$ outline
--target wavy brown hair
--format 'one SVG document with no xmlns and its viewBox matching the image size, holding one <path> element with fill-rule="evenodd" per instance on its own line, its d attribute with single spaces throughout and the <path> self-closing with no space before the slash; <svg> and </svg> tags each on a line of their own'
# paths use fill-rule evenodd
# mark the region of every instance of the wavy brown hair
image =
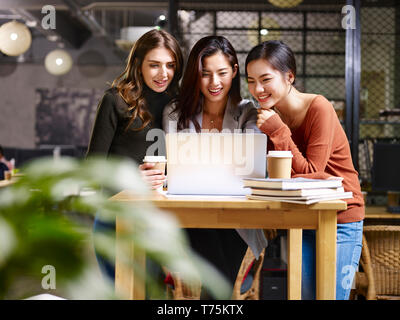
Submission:
<svg viewBox="0 0 400 320">
<path fill-rule="evenodd" d="M 132 128 L 132 130 L 137 131 L 143 130 L 152 120 L 152 116 L 148 109 L 144 94 L 145 83 L 141 71 L 143 61 L 147 53 L 153 49 L 158 48 L 165 48 L 171 51 L 174 56 L 176 64 L 174 76 L 166 91 L 167 94 L 173 98 L 177 96 L 179 89 L 179 81 L 182 76 L 183 60 L 182 52 L 176 39 L 168 33 L 162 30 L 154 29 L 141 36 L 135 43 L 130 52 L 125 70 L 114 80 L 111 86 L 116 88 L 120 95 L 128 105 L 128 111 L 132 114 L 126 129 L 127 130 L 137 117 L 142 120 L 142 126 L 138 128 Z"/>
<path fill-rule="evenodd" d="M 197 132 L 201 130 L 200 126 L 196 119 L 196 115 L 202 111 L 204 97 L 201 91 L 200 86 L 204 59 L 218 53 L 222 53 L 228 60 L 233 69 L 236 64 L 238 67 L 236 75 L 232 81 L 232 85 L 228 94 L 233 104 L 236 105 L 241 101 L 240 86 L 240 78 L 239 65 L 236 53 L 230 42 L 224 36 L 208 36 L 201 39 L 195 44 L 190 52 L 183 78 L 180 93 L 175 110 L 179 115 L 177 126 L 179 131 L 189 127 L 189 121 L 192 121 Z"/>
</svg>

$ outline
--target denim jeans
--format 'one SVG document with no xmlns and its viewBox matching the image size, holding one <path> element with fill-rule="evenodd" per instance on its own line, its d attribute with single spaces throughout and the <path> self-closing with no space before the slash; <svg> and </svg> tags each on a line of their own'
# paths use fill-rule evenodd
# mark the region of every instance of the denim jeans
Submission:
<svg viewBox="0 0 400 320">
<path fill-rule="evenodd" d="M 94 248 L 97 261 L 101 271 L 104 276 L 108 277 L 108 279 L 114 282 L 115 276 L 115 265 L 98 252 L 100 251 L 97 250 L 96 243 L 94 243 Z M 115 231 L 115 221 L 114 223 L 110 222 L 105 222 L 99 219 L 100 218 L 96 215 L 94 222 L 93 229 L 93 233 L 111 232 Z"/>
<path fill-rule="evenodd" d="M 94 249 L 96 258 L 102 275 L 111 282 L 115 282 L 115 263 L 112 261 L 110 261 L 100 253 L 96 246 L 96 243 L 94 243 Z M 164 285 L 164 281 L 165 275 L 163 271 L 160 266 L 151 259 L 152 258 L 146 257 L 146 272 L 154 278 L 153 280 L 157 281 L 160 287 Z M 110 233 L 115 232 L 116 224 L 115 226 L 115 221 L 105 222 L 100 219 L 97 214 L 94 221 L 93 230 L 94 233 Z M 155 298 L 160 299 L 160 297 L 151 296 L 152 292 L 152 288 L 148 281 L 146 281 L 146 298 Z"/>
<path fill-rule="evenodd" d="M 336 300 L 348 300 L 355 273 L 357 270 L 361 253 L 362 245 L 363 221 L 341 224 L 337 224 L 337 254 L 336 277 Z M 316 249 L 315 230 L 303 230 L 302 261 L 302 299 L 308 300 L 312 300 L 316 298 Z"/>
</svg>

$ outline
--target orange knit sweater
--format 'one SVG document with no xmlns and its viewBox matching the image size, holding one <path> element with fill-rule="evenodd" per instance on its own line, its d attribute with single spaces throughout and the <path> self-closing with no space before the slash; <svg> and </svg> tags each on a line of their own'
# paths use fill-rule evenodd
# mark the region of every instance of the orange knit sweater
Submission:
<svg viewBox="0 0 400 320">
<path fill-rule="evenodd" d="M 291 131 L 285 123 L 281 119 L 278 114 L 272 116 L 264 122 L 260 129 L 269 136 L 268 145 L 269 150 L 289 150 L 293 153 L 292 172 L 292 176 L 300 176 L 314 178 L 318 178 L 332 176 L 343 177 L 343 186 L 345 190 L 353 192 L 353 198 L 344 200 L 347 202 L 347 209 L 343 211 L 338 211 L 337 223 L 348 223 L 363 220 L 365 212 L 364 207 L 364 203 L 357 172 L 353 166 L 349 144 L 347 138 L 331 103 L 324 97 L 319 95 L 315 98 L 310 105 L 303 123 L 296 129 Z"/>
</svg>

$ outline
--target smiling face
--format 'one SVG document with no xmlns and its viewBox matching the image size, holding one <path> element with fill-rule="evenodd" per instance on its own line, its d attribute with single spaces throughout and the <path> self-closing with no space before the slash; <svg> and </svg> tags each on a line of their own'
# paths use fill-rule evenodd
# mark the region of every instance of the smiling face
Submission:
<svg viewBox="0 0 400 320">
<path fill-rule="evenodd" d="M 166 90 L 173 79 L 175 73 L 176 63 L 175 58 L 172 52 L 166 48 L 160 47 L 151 50 L 146 54 L 142 64 L 141 70 L 144 81 L 149 88 L 156 92 L 162 93 Z"/>
<path fill-rule="evenodd" d="M 232 68 L 231 64 L 226 56 L 220 52 L 217 53 L 205 58 L 204 57 L 202 65 L 200 89 L 205 98 L 206 102 L 218 102 L 222 101 L 227 98 L 229 91 L 231 87 L 233 78 L 236 76 L 237 70 L 237 64 Z"/>
<path fill-rule="evenodd" d="M 276 69 L 265 59 L 256 59 L 247 64 L 248 84 L 249 93 L 258 101 L 262 109 L 269 109 L 279 104 L 282 99 L 285 99 L 288 94 L 290 87 L 294 80 L 294 76 L 291 72 L 283 73 Z"/>
</svg>

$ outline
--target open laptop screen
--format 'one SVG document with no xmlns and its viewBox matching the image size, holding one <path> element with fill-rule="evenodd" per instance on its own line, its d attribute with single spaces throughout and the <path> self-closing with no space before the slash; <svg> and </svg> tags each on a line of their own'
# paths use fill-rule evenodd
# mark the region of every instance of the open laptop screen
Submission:
<svg viewBox="0 0 400 320">
<path fill-rule="evenodd" d="M 257 133 L 195 133 L 182 132 L 178 133 L 171 133 L 166 135 L 168 184 L 168 194 L 214 195 L 244 195 L 250 192 L 243 187 L 242 179 L 247 177 L 258 178 L 264 178 L 266 174 L 266 165 L 267 139 L 266 135 Z"/>
</svg>

